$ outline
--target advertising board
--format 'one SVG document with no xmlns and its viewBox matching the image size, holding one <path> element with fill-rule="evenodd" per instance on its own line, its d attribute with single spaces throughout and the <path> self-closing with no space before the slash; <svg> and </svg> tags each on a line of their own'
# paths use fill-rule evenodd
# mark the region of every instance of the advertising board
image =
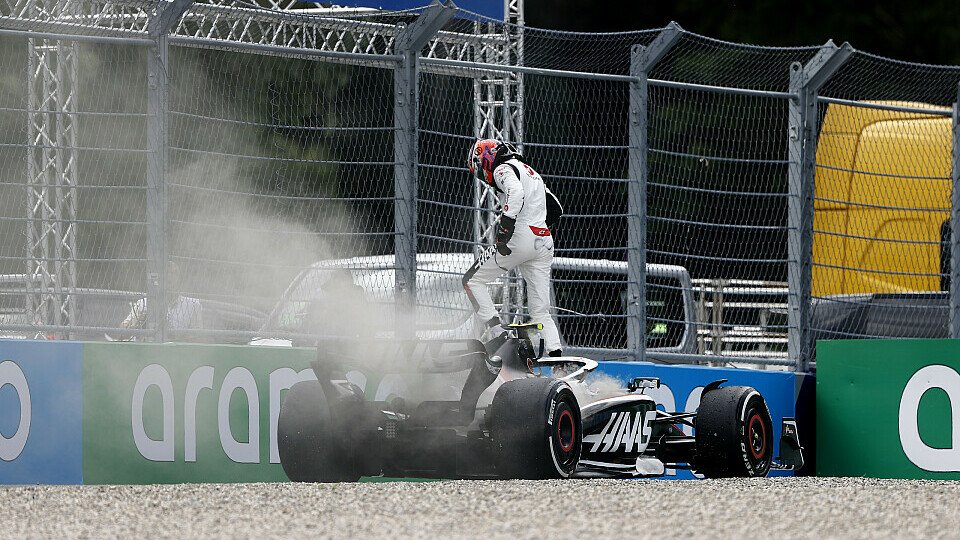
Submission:
<svg viewBox="0 0 960 540">
<path fill-rule="evenodd" d="M 262 482 L 287 480 L 279 464 L 276 442 L 276 425 L 283 393 L 298 381 L 315 377 L 308 364 L 316 355 L 311 349 L 173 344 L 84 343 L 83 481 L 87 484 L 128 484 L 194 482 Z"/>
<path fill-rule="evenodd" d="M 21 340 L 0 340 L 0 484 L 80 484 L 82 480 L 81 468 L 82 426 L 81 345 L 77 343 Z"/>
<path fill-rule="evenodd" d="M 883 478 L 960 479 L 960 340 L 938 339 L 906 339 L 902 340 L 874 340 L 820 341 L 817 346 L 817 474 L 827 476 L 863 476 Z"/>
<path fill-rule="evenodd" d="M 284 392 L 297 382 L 315 378 L 308 364 L 316 357 L 313 349 L 182 344 L 94 343 L 0 341 L 0 483 L 141 484 L 145 483 L 285 481 L 277 449 L 276 428 Z M 666 410 L 695 411 L 704 385 L 721 378 L 730 379 L 729 385 L 751 385 L 765 396 L 774 419 L 775 443 L 779 442 L 780 418 L 794 415 L 794 379 L 793 374 L 607 361 L 600 366 L 598 375 L 616 378 L 622 383 L 639 376 L 659 377 L 662 386 L 647 390 Z M 351 372 L 348 377 L 378 400 L 397 384 L 396 377 Z M 668 471 L 669 478 L 692 478 L 690 471 Z"/>
</svg>

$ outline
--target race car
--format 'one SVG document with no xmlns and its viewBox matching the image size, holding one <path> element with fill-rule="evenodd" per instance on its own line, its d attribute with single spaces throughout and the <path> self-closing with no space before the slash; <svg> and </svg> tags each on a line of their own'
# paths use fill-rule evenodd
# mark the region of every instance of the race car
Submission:
<svg viewBox="0 0 960 540">
<path fill-rule="evenodd" d="M 277 432 L 279 456 L 284 471 L 292 481 L 315 482 L 356 481 L 362 476 L 437 478 L 493 478 L 652 477 L 663 475 L 666 468 L 691 469 L 708 478 L 765 476 L 771 468 L 798 469 L 804 464 L 794 419 L 783 419 L 780 460 L 773 460 L 773 423 L 764 398 L 750 386 L 723 386 L 725 379 L 706 385 L 696 413 L 663 412 L 644 390 L 660 386 L 656 378 L 635 378 L 625 388 L 609 389 L 590 381 L 597 362 L 581 357 L 544 357 L 532 344 L 538 325 L 511 325 L 509 332 L 485 344 L 476 340 L 364 341 L 321 342 L 313 369 L 317 379 L 294 384 L 282 402 Z M 381 383 L 374 396 L 366 396 L 361 384 L 371 388 L 376 380 L 400 382 L 386 391 Z M 695 434 L 685 433 L 683 426 L 694 428 Z"/>
</svg>

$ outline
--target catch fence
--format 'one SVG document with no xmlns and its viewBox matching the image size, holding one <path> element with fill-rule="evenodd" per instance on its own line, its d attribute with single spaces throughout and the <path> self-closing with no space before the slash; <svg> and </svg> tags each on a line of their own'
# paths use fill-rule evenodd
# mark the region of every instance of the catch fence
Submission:
<svg viewBox="0 0 960 540">
<path fill-rule="evenodd" d="M 564 204 L 565 214 L 555 231 L 554 311 L 567 351 L 596 357 L 809 369 L 815 364 L 815 339 L 954 335 L 953 252 L 960 195 L 954 192 L 958 68 L 903 63 L 835 45 L 777 48 L 728 43 L 685 31 L 678 26 L 613 34 L 568 33 L 525 27 L 520 2 L 507 2 L 510 22 L 490 20 L 444 3 L 402 12 L 157 0 L 60 3 L 6 0 L 0 7 L 0 230 L 0 329 L 10 337 L 308 343 L 322 335 L 468 337 L 478 331 L 459 279 L 492 238 L 497 196 L 464 171 L 466 152 L 478 136 L 514 141 Z M 523 320 L 525 289 L 517 272 L 491 285 L 506 320 Z"/>
</svg>

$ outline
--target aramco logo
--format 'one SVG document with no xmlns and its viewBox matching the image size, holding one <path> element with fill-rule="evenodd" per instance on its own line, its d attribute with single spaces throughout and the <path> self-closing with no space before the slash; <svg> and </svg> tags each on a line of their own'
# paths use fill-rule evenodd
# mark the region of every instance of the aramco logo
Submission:
<svg viewBox="0 0 960 540">
<path fill-rule="evenodd" d="M 260 436 L 261 432 L 260 389 L 252 372 L 242 367 L 234 367 L 227 372 L 219 387 L 215 388 L 215 368 L 211 366 L 199 366 L 189 376 L 181 402 L 183 414 L 182 430 L 185 462 L 197 462 L 197 430 L 198 400 L 201 392 L 210 392 L 216 395 L 215 414 L 221 448 L 228 458 L 237 463 L 261 463 Z M 150 364 L 141 371 L 134 386 L 131 407 L 132 432 L 135 445 L 142 457 L 152 461 L 171 462 L 175 461 L 175 400 L 182 398 L 175 394 L 173 382 L 168 371 L 160 364 Z M 317 380 L 311 369 L 306 369 L 298 372 L 290 368 L 280 368 L 269 373 L 269 463 L 280 463 L 276 435 L 281 402 L 281 392 L 301 381 Z M 159 390 L 162 433 L 156 440 L 147 434 L 144 418 L 145 396 L 151 386 Z M 233 434 L 230 424 L 230 404 L 235 391 L 245 394 L 248 408 L 246 432 L 239 441 Z"/>
<path fill-rule="evenodd" d="M 901 397 L 899 411 L 899 436 L 904 453 L 911 462 L 922 469 L 934 472 L 960 472 L 960 373 L 947 366 L 941 365 L 930 365 L 919 370 L 909 379 Z M 950 448 L 935 448 L 930 446 L 921 439 L 918 419 L 921 398 L 930 389 L 939 389 L 945 392 L 949 398 L 950 404 L 949 418 L 937 419 L 937 424 L 943 426 L 950 425 L 952 432 Z"/>
</svg>

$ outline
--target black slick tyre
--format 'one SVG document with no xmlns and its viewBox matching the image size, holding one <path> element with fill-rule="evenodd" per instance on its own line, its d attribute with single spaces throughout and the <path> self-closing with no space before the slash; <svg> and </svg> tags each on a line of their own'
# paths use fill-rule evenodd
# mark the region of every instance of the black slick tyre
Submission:
<svg viewBox="0 0 960 540">
<path fill-rule="evenodd" d="M 702 396 L 696 419 L 696 447 L 693 466 L 696 471 L 709 478 L 744 477 L 765 477 L 770 470 L 773 448 L 773 427 L 769 411 L 763 398 L 754 388 L 745 386 L 732 386 L 712 390 Z"/>
<path fill-rule="evenodd" d="M 341 422 L 334 422 L 327 399 L 319 382 L 315 381 L 306 381 L 295 384 L 287 393 L 280 410 L 277 432 L 278 451 L 282 468 L 290 480 L 298 482 L 329 482 L 356 481 L 360 478 L 359 466 L 341 442 L 346 440 Z"/>
<path fill-rule="evenodd" d="M 554 379 L 536 377 L 510 381 L 504 384 L 497 390 L 489 413 L 496 469 L 499 477 L 515 479 L 541 479 L 568 478 L 576 470 L 580 457 L 582 442 L 582 425 L 579 405 L 571 389 L 565 382 Z"/>
</svg>

